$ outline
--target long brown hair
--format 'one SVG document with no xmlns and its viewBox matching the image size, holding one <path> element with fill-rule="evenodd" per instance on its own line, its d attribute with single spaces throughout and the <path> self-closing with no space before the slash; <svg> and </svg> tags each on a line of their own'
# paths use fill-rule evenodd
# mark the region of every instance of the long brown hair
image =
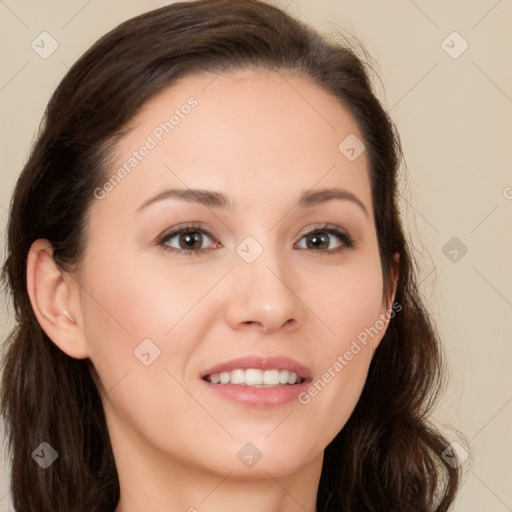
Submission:
<svg viewBox="0 0 512 512">
<path fill-rule="evenodd" d="M 385 285 L 389 289 L 394 253 L 400 254 L 400 270 L 395 299 L 402 309 L 392 320 L 374 356 L 362 395 L 348 422 L 326 449 L 317 500 L 318 511 L 389 511 L 446 512 L 453 501 L 459 482 L 459 472 L 440 457 L 447 443 L 427 418 L 444 377 L 438 334 L 421 300 L 411 251 L 399 217 L 397 181 L 402 158 L 398 133 L 372 90 L 368 60 L 342 38 L 334 43 L 279 9 L 257 0 L 203 0 L 171 4 L 124 22 L 93 45 L 68 72 L 50 99 L 38 138 L 14 189 L 8 227 L 8 253 L 2 276 L 10 292 L 17 322 L 5 345 L 2 372 L 1 411 L 5 420 L 11 459 L 11 495 L 16 512 L 103 512 L 115 510 L 121 492 L 101 400 L 90 373 L 90 361 L 71 358 L 58 349 L 37 323 L 27 292 L 26 261 L 30 246 L 39 237 L 50 240 L 57 265 L 66 272 L 78 268 L 87 240 L 87 213 L 95 188 L 104 184 L 108 159 L 114 144 L 132 118 L 149 99 L 181 77 L 200 72 L 217 72 L 257 65 L 269 69 L 294 71 L 310 79 L 343 102 L 358 123 L 367 151 L 378 242 Z M 44 470 L 30 458 L 35 448 L 46 441 L 59 452 L 58 462 Z"/>
</svg>

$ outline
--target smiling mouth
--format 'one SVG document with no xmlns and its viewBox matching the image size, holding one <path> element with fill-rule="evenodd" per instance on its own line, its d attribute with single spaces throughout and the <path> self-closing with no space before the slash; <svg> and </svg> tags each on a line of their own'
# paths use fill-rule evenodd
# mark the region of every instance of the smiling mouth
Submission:
<svg viewBox="0 0 512 512">
<path fill-rule="evenodd" d="M 305 380 L 293 372 L 288 370 L 272 369 L 265 370 L 252 368 L 246 369 L 237 369 L 230 371 L 225 371 L 205 376 L 203 379 L 210 383 L 219 385 L 230 384 L 252 387 L 275 387 L 301 384 Z"/>
</svg>

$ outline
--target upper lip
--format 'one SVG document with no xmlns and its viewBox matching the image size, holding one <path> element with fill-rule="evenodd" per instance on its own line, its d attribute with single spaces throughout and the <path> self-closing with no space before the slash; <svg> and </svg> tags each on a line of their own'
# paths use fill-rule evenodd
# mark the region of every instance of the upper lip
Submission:
<svg viewBox="0 0 512 512">
<path fill-rule="evenodd" d="M 287 370 L 295 373 L 304 380 L 310 380 L 311 374 L 308 368 L 302 365 L 293 359 L 286 356 L 269 356 L 247 355 L 217 364 L 202 372 L 199 377 L 203 378 L 216 373 L 227 372 L 238 369 L 248 369 L 252 368 L 264 370 L 276 369 L 281 370 Z"/>
</svg>

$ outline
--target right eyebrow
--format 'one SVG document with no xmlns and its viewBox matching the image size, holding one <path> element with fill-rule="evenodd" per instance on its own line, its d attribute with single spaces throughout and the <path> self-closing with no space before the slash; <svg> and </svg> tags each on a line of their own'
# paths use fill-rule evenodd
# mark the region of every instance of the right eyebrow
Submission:
<svg viewBox="0 0 512 512">
<path fill-rule="evenodd" d="M 202 204 L 208 207 L 227 208 L 234 209 L 235 205 L 229 199 L 226 195 L 220 192 L 197 189 L 168 189 L 146 200 L 135 210 L 138 211 L 156 202 L 168 199 L 177 199 L 189 202 L 194 202 Z"/>
</svg>

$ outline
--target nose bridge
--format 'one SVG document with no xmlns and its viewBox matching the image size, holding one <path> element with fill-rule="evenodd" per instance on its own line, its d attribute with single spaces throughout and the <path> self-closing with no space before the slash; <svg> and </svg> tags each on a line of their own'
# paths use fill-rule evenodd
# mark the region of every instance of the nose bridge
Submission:
<svg viewBox="0 0 512 512">
<path fill-rule="evenodd" d="M 284 252 L 272 238 L 272 232 L 259 237 L 264 239 L 262 244 L 251 236 L 246 237 L 236 248 L 237 255 L 235 267 L 232 278 L 234 282 L 233 291 L 228 310 L 228 320 L 235 329 L 245 325 L 256 325 L 265 332 L 270 332 L 283 327 L 297 326 L 301 321 L 302 309 L 301 302 L 293 288 L 298 282 L 293 276 L 293 268 L 287 260 Z"/>
</svg>

